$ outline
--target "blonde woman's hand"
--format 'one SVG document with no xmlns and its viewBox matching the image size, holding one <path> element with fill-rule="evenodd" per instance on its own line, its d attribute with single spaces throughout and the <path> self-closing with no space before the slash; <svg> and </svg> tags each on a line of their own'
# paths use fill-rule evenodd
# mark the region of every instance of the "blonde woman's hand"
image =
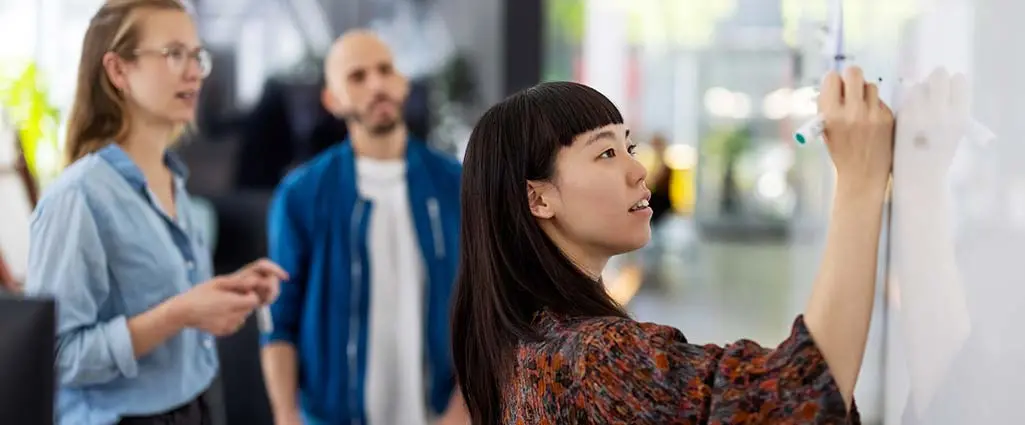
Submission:
<svg viewBox="0 0 1025 425">
<path fill-rule="evenodd" d="M 280 292 L 280 282 L 288 279 L 288 273 L 276 264 L 269 260 L 264 258 L 253 262 L 243 267 L 231 275 L 242 280 L 248 288 L 256 293 L 262 305 L 266 305 L 271 303 L 276 299 Z"/>
<path fill-rule="evenodd" d="M 173 299 L 174 309 L 185 327 L 196 328 L 217 336 L 231 335 L 240 329 L 251 312 L 260 305 L 261 299 L 253 289 L 252 283 L 233 275 L 215 277 L 197 285 Z"/>
</svg>

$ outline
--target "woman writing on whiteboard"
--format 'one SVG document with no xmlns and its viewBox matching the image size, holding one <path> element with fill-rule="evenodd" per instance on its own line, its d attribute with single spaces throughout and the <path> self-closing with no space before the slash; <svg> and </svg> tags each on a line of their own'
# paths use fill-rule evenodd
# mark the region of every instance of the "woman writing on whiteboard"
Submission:
<svg viewBox="0 0 1025 425">
<path fill-rule="evenodd" d="M 832 73 L 825 80 L 818 106 L 826 121 L 826 139 L 837 174 L 836 193 L 825 252 L 806 311 L 795 320 L 791 335 L 773 350 L 747 340 L 724 346 L 690 344 L 678 329 L 634 321 L 606 294 L 599 278 L 609 257 L 637 249 L 651 238 L 644 167 L 632 157 L 634 147 L 619 111 L 595 90 L 572 83 L 546 83 L 513 96 L 487 111 L 474 129 L 464 160 L 462 246 L 453 320 L 454 354 L 459 381 L 474 424 L 648 424 L 763 423 L 812 424 L 858 423 L 852 396 L 864 352 L 873 300 L 877 247 L 885 189 L 891 166 L 893 118 L 872 84 L 865 84 L 859 69 L 851 68 L 842 77 Z"/>
<path fill-rule="evenodd" d="M 274 299 L 283 271 L 267 261 L 260 261 L 229 276 L 211 277 L 211 260 L 185 189 L 186 172 L 181 162 L 168 150 L 183 126 L 193 119 L 198 93 L 211 64 L 189 15 L 177 0 L 114 0 L 105 2 L 91 20 L 84 39 L 75 97 L 68 125 L 66 152 L 71 163 L 39 202 L 32 218 L 27 293 L 55 297 L 58 308 L 57 372 L 60 378 L 56 420 L 63 425 L 159 424 L 206 425 L 214 415 L 204 397 L 219 371 L 214 337 L 235 332 L 253 309 Z"/>
</svg>

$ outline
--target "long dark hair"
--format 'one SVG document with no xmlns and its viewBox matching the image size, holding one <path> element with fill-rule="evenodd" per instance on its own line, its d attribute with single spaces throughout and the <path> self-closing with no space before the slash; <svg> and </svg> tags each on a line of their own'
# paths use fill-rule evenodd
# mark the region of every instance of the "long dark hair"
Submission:
<svg viewBox="0 0 1025 425">
<path fill-rule="evenodd" d="M 474 425 L 488 425 L 500 423 L 502 389 L 517 342 L 539 340 L 532 326 L 535 315 L 543 309 L 568 317 L 626 316 L 624 310 L 607 293 L 602 284 L 583 272 L 546 236 L 528 208 L 527 180 L 546 181 L 554 178 L 556 154 L 571 143 L 576 135 L 605 126 L 624 122 L 621 113 L 606 97 L 590 87 L 570 82 L 553 82 L 541 84 L 516 94 L 490 108 L 481 118 L 472 132 L 464 160 L 461 195 L 461 248 L 452 315 L 453 356 L 458 379 Z"/>
</svg>

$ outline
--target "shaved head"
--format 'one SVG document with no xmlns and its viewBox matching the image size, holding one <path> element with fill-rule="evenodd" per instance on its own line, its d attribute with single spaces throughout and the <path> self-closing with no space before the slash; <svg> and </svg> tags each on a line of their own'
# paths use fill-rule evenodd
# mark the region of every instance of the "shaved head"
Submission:
<svg viewBox="0 0 1025 425">
<path fill-rule="evenodd" d="M 370 133 L 381 134 L 390 132 L 402 123 L 401 110 L 409 91 L 408 81 L 394 69 L 394 61 L 390 48 L 373 32 L 363 29 L 347 31 L 334 42 L 325 60 L 325 79 L 326 85 L 323 97 L 324 106 L 335 115 L 346 120 L 351 125 L 364 125 Z"/>
<path fill-rule="evenodd" d="M 326 78 L 329 84 L 337 84 L 338 80 L 344 77 L 349 68 L 362 62 L 369 58 L 375 58 L 393 63 L 393 57 L 390 48 L 374 33 L 368 30 L 359 29 L 346 32 L 333 43 L 325 60 L 325 66 Z"/>
</svg>

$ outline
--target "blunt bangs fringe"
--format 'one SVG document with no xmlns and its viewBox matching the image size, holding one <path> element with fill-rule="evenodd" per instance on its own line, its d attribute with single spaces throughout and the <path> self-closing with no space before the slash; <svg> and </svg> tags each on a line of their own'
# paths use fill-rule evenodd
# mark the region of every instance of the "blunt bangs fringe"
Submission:
<svg viewBox="0 0 1025 425">
<path fill-rule="evenodd" d="M 524 91 L 520 94 L 530 100 L 540 115 L 546 117 L 552 131 L 557 137 L 560 144 L 568 147 L 577 135 L 609 125 L 624 124 L 623 116 L 615 105 L 605 96 L 589 86 L 571 82 L 549 82 L 540 84 Z"/>
</svg>

